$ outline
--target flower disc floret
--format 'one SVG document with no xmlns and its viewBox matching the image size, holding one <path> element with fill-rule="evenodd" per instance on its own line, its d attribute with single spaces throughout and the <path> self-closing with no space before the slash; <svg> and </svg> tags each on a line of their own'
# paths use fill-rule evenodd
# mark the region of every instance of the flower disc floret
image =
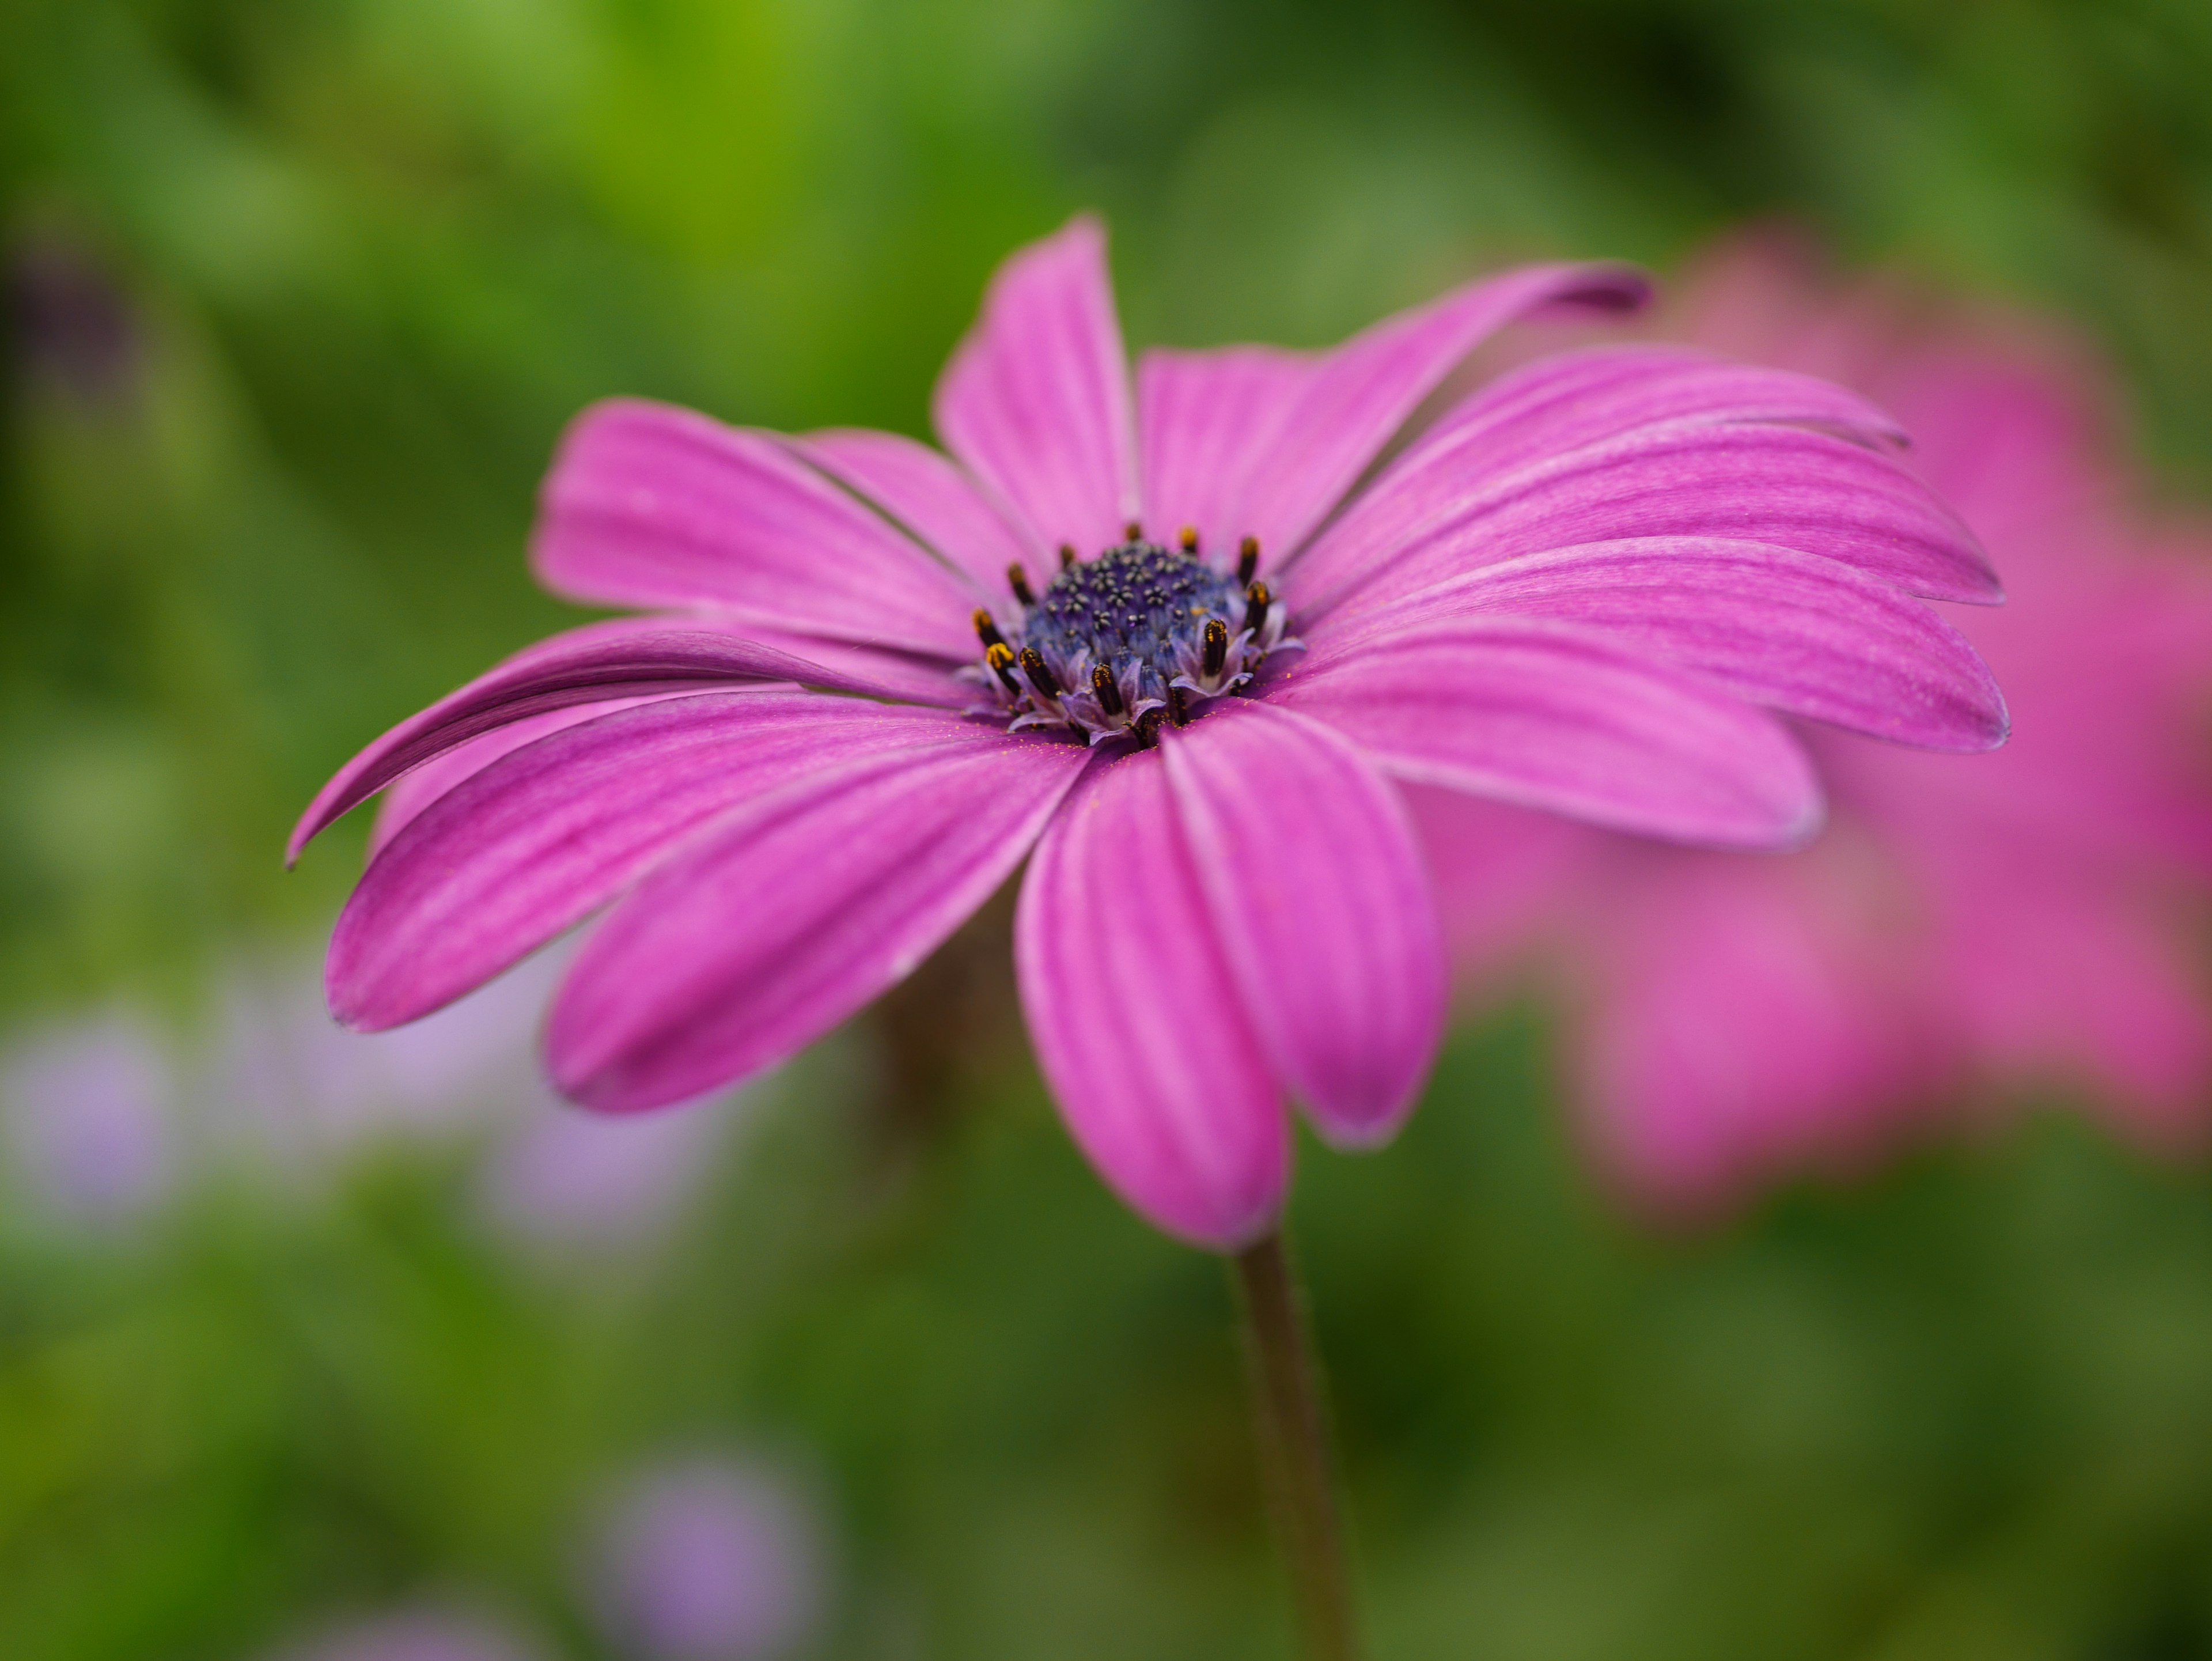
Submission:
<svg viewBox="0 0 2212 1661">
<path fill-rule="evenodd" d="M 1297 645 L 1285 636 L 1285 607 L 1267 583 L 1252 579 L 1249 555 L 1232 573 L 1199 556 L 1194 532 L 1174 549 L 1146 539 L 1132 526 L 1127 539 L 1085 562 L 1065 548 L 1062 568 L 1040 595 L 1031 589 L 1024 572 L 1013 573 L 1020 618 L 1004 632 L 988 613 L 978 613 L 977 628 L 985 647 L 984 678 L 1015 729 L 1061 726 L 1082 733 L 1090 743 L 1127 732 L 1146 740 L 1163 718 L 1183 726 L 1207 701 L 1244 686 L 1271 653 Z"/>
</svg>

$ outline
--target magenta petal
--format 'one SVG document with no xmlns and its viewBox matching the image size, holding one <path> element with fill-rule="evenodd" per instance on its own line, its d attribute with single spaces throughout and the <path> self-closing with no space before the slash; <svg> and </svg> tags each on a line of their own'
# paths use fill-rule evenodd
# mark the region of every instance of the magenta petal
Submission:
<svg viewBox="0 0 2212 1661">
<path fill-rule="evenodd" d="M 1778 721 L 1690 673 L 1645 661 L 1594 631 L 1540 619 L 1467 616 L 1395 633 L 1384 646 L 1296 669 L 1269 697 L 1337 727 L 1394 774 L 1655 837 L 1719 846 L 1784 847 L 1803 843 L 1820 825 L 1820 787 L 1805 755 Z"/>
<path fill-rule="evenodd" d="M 1305 359 L 1293 385 L 1294 359 L 1236 347 L 1224 352 L 1157 355 L 1147 415 L 1173 423 L 1172 430 L 1146 437 L 1146 453 L 1179 494 L 1194 464 L 1168 462 L 1169 453 L 1188 446 L 1210 453 L 1213 479 L 1181 510 L 1215 544 L 1230 547 L 1247 533 L 1260 538 L 1264 561 L 1279 560 L 1299 547 L 1440 381 L 1484 338 L 1507 323 L 1548 308 L 1571 305 L 1626 311 L 1644 303 L 1650 288 L 1641 274 L 1618 265 L 1528 266 L 1466 286 L 1428 305 L 1382 320 L 1335 350 Z M 1168 497 L 1155 504 L 1147 472 L 1148 507 L 1159 517 Z M 1283 402 L 1263 416 L 1259 399 Z"/>
<path fill-rule="evenodd" d="M 1168 777 L 1211 920 L 1252 1024 L 1277 1074 L 1297 1093 L 1323 1134 L 1340 1145 L 1373 1146 L 1393 1135 L 1412 1108 L 1441 1040 L 1445 1009 L 1445 960 L 1431 884 L 1407 813 L 1396 792 L 1341 735 L 1289 710 L 1264 703 L 1224 703 L 1185 732 L 1162 733 Z"/>
<path fill-rule="evenodd" d="M 442 752 L 393 781 L 384 791 L 368 843 L 371 859 L 422 810 L 494 761 L 544 737 L 659 697 L 694 696 L 700 689 L 689 687 L 677 692 L 570 705 L 500 727 Z M 976 700 L 975 689 L 955 679 L 940 662 L 856 645 L 788 636 L 773 636 L 754 642 L 803 654 L 823 670 L 848 673 L 860 682 L 880 682 L 882 694 L 939 708 L 964 709 Z M 797 690 L 790 681 L 730 684 L 717 690 L 740 691 L 775 689 Z"/>
<path fill-rule="evenodd" d="M 389 731 L 359 753 L 326 784 L 297 824 L 287 849 L 288 864 L 324 828 L 410 770 L 483 733 L 553 710 L 578 704 L 728 685 L 732 682 L 784 682 L 872 697 L 898 697 L 898 691 L 869 677 L 831 669 L 738 636 L 719 632 L 708 619 L 638 618 L 586 625 L 531 647 Z"/>
<path fill-rule="evenodd" d="M 1075 745 L 947 722 L 937 739 L 801 779 L 750 803 L 639 886 L 586 944 L 556 999 L 546 1041 L 553 1078 L 566 1095 L 605 1111 L 640 1110 L 687 1098 L 754 1073 L 793 1054 L 912 970 L 1010 874 L 1088 759 Z"/>
<path fill-rule="evenodd" d="M 727 625 L 729 633 L 805 662 L 811 670 L 804 684 L 828 690 L 854 690 L 872 697 L 965 711 L 978 701 L 975 684 L 960 678 L 959 671 L 975 658 L 976 637 L 969 632 L 965 654 L 957 660 L 937 654 L 791 633 L 732 619 Z M 723 625 L 711 609 L 662 620 L 664 626 L 720 630 Z M 969 614 L 980 596 L 969 596 Z"/>
<path fill-rule="evenodd" d="M 568 429 L 543 490 L 532 558 L 540 579 L 555 592 L 586 602 L 645 607 L 712 605 L 742 621 L 773 629 L 960 657 L 973 654 L 967 624 L 974 596 L 957 575 L 861 502 L 766 435 L 741 431 L 690 411 L 640 400 L 616 399 L 587 409 Z"/>
<path fill-rule="evenodd" d="M 1658 536 L 1705 537 L 1770 543 L 1837 559 L 1927 598 L 1992 604 L 2002 593 L 1977 539 L 1927 486 L 1886 454 L 1831 435 L 1793 426 L 1718 423 L 1692 420 L 1664 423 L 1547 459 L 1498 478 L 1445 466 L 1417 468 L 1379 481 L 1310 551 L 1294 573 L 1302 625 L 1356 594 L 1370 600 L 1399 595 L 1489 563 L 1569 545 Z"/>
<path fill-rule="evenodd" d="M 793 442 L 800 453 L 866 497 L 949 561 L 974 578 L 993 600 L 1003 600 L 1011 595 L 1006 574 L 1011 563 L 1026 559 L 1042 572 L 1042 549 L 1025 542 L 1000 508 L 988 500 L 981 485 L 952 461 L 926 445 L 897 435 L 864 429 L 839 429 L 811 434 Z"/>
<path fill-rule="evenodd" d="M 552 710 L 502 727 L 446 751 L 401 776 L 385 790 L 379 805 L 367 852 L 371 861 L 428 806 L 491 764 L 540 739 L 637 704 L 658 700 L 647 697 L 583 703 Z M 761 690 L 784 684 L 763 682 Z M 749 685 L 729 690 L 756 690 Z"/>
<path fill-rule="evenodd" d="M 1139 517 L 1127 369 L 1106 262 L 1104 230 L 1097 220 L 1086 216 L 1009 258 L 993 278 L 978 324 L 958 348 L 939 383 L 934 401 L 935 425 L 951 451 L 1020 513 L 1043 544 L 1071 543 L 1087 555 L 1121 541 L 1124 521 Z"/>
<path fill-rule="evenodd" d="M 1250 1244 L 1273 1226 L 1287 1188 L 1290 1165 L 1289 1128 L 1280 1097 L 1209 918 L 1207 900 L 1176 824 L 1176 809 L 1161 755 L 1146 751 L 1108 763 L 1085 777 L 1038 846 L 1022 889 L 1016 922 L 1016 964 L 1025 1013 L 1042 1068 L 1074 1138 L 1115 1192 L 1158 1227 L 1193 1243 L 1227 1251 Z"/>
<path fill-rule="evenodd" d="M 1144 353 L 1137 371 L 1144 500 L 1154 536 L 1165 539 L 1188 526 L 1203 532 L 1209 552 L 1234 548 L 1244 531 L 1243 495 L 1252 472 L 1314 378 L 1316 356 L 1262 346 L 1237 346 L 1200 352 L 1157 349 Z"/>
<path fill-rule="evenodd" d="M 1907 439 L 1893 417 L 1860 395 L 1816 377 L 1724 360 L 1681 346 L 1640 344 L 1559 353 L 1501 377 L 1459 405 L 1425 434 L 1392 469 L 1394 478 L 1430 470 L 1448 471 L 1456 481 L 1499 476 L 1546 458 L 1621 435 L 1639 428 L 1677 421 L 1803 425 L 1826 429 L 1863 442 L 1900 447 Z"/>
<path fill-rule="evenodd" d="M 1991 673 L 1965 638 L 1922 603 L 1837 561 L 1764 544 L 1692 538 L 1644 538 L 1555 550 L 1492 565 L 1382 605 L 1349 603 L 1307 635 L 1317 661 L 1360 648 L 1387 650 L 1393 631 L 1454 615 L 1501 614 L 1555 618 L 1598 630 L 1638 654 L 1696 670 L 1742 698 L 1894 741 L 1933 749 L 1980 751 L 2003 743 L 2009 727 L 2004 702 Z"/>
<path fill-rule="evenodd" d="M 609 715 L 538 740 L 488 766 L 426 809 L 373 861 L 337 924 L 325 975 L 332 1008 L 343 1022 L 377 1031 L 424 1015 L 489 978 L 611 900 L 683 841 L 746 801 L 853 762 L 945 745 L 964 749 L 980 733 L 952 715 L 799 692 L 750 691 L 670 698 Z"/>
</svg>

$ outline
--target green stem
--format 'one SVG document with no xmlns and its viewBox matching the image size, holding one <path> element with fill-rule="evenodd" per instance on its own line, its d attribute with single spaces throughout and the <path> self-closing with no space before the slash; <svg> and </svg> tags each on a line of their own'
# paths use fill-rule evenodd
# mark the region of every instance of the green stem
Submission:
<svg viewBox="0 0 2212 1661">
<path fill-rule="evenodd" d="M 1310 1330 L 1304 1299 L 1279 1234 L 1272 1234 L 1233 1259 L 1243 1323 L 1246 1354 L 1268 1494 L 1279 1546 L 1290 1576 L 1306 1652 L 1312 1661 L 1356 1661 L 1358 1654 L 1342 1527 L 1339 1518 L 1318 1360 Z"/>
</svg>

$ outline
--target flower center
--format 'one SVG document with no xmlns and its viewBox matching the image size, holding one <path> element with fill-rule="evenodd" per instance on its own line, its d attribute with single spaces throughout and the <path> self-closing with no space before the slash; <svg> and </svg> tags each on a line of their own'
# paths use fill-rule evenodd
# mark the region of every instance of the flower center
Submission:
<svg viewBox="0 0 2212 1661">
<path fill-rule="evenodd" d="M 1247 538 L 1233 573 L 1200 556 L 1197 532 L 1186 529 L 1175 550 L 1146 539 L 1133 524 L 1125 541 L 1085 562 L 1063 545 L 1060 569 L 1039 595 L 1018 563 L 1008 573 L 1021 612 L 1010 628 L 987 611 L 975 613 L 976 630 L 986 648 L 981 676 L 1013 727 L 1062 726 L 1083 733 L 1090 743 L 1125 731 L 1148 743 L 1163 719 L 1183 725 L 1210 699 L 1241 688 L 1272 651 L 1297 644 L 1284 638 L 1285 606 L 1266 582 L 1256 580 L 1257 545 Z"/>
</svg>

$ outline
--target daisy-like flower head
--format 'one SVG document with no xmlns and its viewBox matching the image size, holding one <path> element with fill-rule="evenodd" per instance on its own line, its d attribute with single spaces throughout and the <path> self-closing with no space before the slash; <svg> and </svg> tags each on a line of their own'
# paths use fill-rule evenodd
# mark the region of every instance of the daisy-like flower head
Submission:
<svg viewBox="0 0 2212 1661">
<path fill-rule="evenodd" d="M 1629 310 L 1646 298 L 1641 277 L 1607 265 L 1530 266 L 1471 285 L 1317 355 L 1258 348 L 1146 353 L 1132 397 L 1097 222 L 1085 218 L 1009 260 L 938 388 L 935 423 L 950 456 L 896 435 L 845 430 L 784 438 L 634 400 L 590 409 L 566 436 L 544 490 L 535 568 L 556 593 L 650 614 L 582 628 L 527 650 L 380 739 L 331 781 L 301 823 L 293 846 L 390 785 L 374 860 L 336 928 L 326 979 L 340 1019 L 374 1031 L 428 1013 L 602 911 L 554 1001 L 546 1040 L 555 1083 L 586 1105 L 624 1113 L 688 1098 L 787 1056 L 906 974 L 1028 858 L 1016 919 L 1017 979 L 1039 1060 L 1073 1134 L 1111 1185 L 1155 1224 L 1194 1243 L 1236 1250 L 1273 1228 L 1288 1187 L 1292 1101 L 1334 1145 L 1371 1147 L 1396 1131 L 1428 1073 L 1444 1019 L 1444 953 L 1429 876 L 1398 785 L 1421 780 L 1668 839 L 1747 849 L 1802 843 L 1822 812 L 1814 772 L 1777 709 L 1940 750 L 2000 743 L 2004 706 L 1980 660 L 1917 597 L 1994 602 L 1998 585 L 1971 533 L 1893 454 L 1895 426 L 1864 399 L 1818 380 L 1644 346 L 1540 362 L 1473 394 L 1407 442 L 1406 423 L 1480 340 L 1517 317 L 1561 306 Z"/>
</svg>

